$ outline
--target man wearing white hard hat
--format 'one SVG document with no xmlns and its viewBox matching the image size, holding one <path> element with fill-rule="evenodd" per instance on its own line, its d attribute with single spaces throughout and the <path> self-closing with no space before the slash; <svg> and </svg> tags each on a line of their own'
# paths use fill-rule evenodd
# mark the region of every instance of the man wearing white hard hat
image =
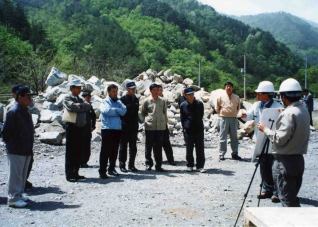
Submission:
<svg viewBox="0 0 318 227">
<path fill-rule="evenodd" d="M 259 83 L 258 87 L 255 91 L 257 95 L 258 102 L 255 102 L 251 108 L 247 112 L 242 114 L 242 119 L 246 121 L 253 120 L 255 125 L 253 139 L 254 143 L 255 142 L 258 134 L 258 130 L 257 125 L 260 120 L 263 110 L 269 108 L 282 108 L 282 105 L 277 102 L 273 99 L 274 91 L 274 87 L 272 82 L 268 81 L 263 81 Z M 262 193 L 257 196 L 259 199 L 263 199 L 270 198 L 274 202 L 279 202 L 276 188 L 274 185 L 272 174 L 272 166 L 274 159 L 273 154 L 264 154 L 260 159 L 260 170 L 263 181 L 262 189 Z"/>
<path fill-rule="evenodd" d="M 258 129 L 266 135 L 272 141 L 272 154 L 274 155 L 273 176 L 278 192 L 279 199 L 284 207 L 300 207 L 300 204 L 297 198 L 297 195 L 301 187 L 304 168 L 304 161 L 303 154 L 307 153 L 308 144 L 310 133 L 310 124 L 309 113 L 299 100 L 302 95 L 302 90 L 298 81 L 294 79 L 290 78 L 282 82 L 279 91 L 281 95 L 283 103 L 286 108 L 285 110 L 281 112 L 276 123 L 276 130 L 271 130 L 262 123 L 258 123 Z"/>
</svg>

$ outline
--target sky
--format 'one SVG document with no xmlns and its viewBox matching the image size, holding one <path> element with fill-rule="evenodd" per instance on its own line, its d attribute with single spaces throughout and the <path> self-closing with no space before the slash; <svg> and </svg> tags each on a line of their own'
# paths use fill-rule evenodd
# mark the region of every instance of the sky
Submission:
<svg viewBox="0 0 318 227">
<path fill-rule="evenodd" d="M 306 19 L 316 23 L 318 23 L 318 0 L 198 0 L 198 1 L 211 6 L 218 12 L 230 15 L 234 15 L 238 16 L 243 15 L 253 15 L 263 13 L 269 13 L 283 11 L 294 15 L 298 17 Z"/>
</svg>

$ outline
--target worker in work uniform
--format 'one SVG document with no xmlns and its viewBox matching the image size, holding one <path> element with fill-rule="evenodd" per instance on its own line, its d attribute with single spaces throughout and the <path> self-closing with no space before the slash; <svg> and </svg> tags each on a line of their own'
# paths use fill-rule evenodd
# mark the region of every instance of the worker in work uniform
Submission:
<svg viewBox="0 0 318 227">
<path fill-rule="evenodd" d="M 297 80 L 290 78 L 282 82 L 279 91 L 281 95 L 283 103 L 286 108 L 285 110 L 281 112 L 276 123 L 276 130 L 271 130 L 265 126 L 262 122 L 259 122 L 257 128 L 269 138 L 273 145 L 272 148 L 272 153 L 274 156 L 274 163 L 272 168 L 274 181 L 276 183 L 279 199 L 284 207 L 300 207 L 297 195 L 301 187 L 304 170 L 304 161 L 303 154 L 307 153 L 308 144 L 310 133 L 310 120 L 308 110 L 304 107 L 300 101 L 302 94 L 301 86 Z"/>
<path fill-rule="evenodd" d="M 258 102 L 255 102 L 251 108 L 247 112 L 242 114 L 242 119 L 246 121 L 254 120 L 254 131 L 253 140 L 255 143 L 258 135 L 258 130 L 257 125 L 260 120 L 263 110 L 269 108 L 282 108 L 282 105 L 277 102 L 273 99 L 274 92 L 274 88 L 273 84 L 269 81 L 263 81 L 259 83 L 257 90 L 255 90 L 257 97 Z M 262 193 L 257 196 L 260 200 L 261 199 L 271 198 L 272 202 L 279 202 L 276 188 L 273 181 L 272 171 L 272 167 L 274 160 L 274 156 L 270 153 L 267 154 L 263 154 L 260 158 L 260 170 L 263 181 L 262 189 Z"/>
</svg>

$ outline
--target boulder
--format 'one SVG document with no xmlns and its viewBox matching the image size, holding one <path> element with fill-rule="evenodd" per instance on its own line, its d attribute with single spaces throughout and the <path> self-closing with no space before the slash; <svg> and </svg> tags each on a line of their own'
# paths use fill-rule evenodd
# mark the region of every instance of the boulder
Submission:
<svg viewBox="0 0 318 227">
<path fill-rule="evenodd" d="M 100 87 L 102 83 L 100 82 L 102 81 L 98 80 L 100 79 L 95 76 L 92 76 L 91 78 L 86 81 L 98 87 Z"/>
<path fill-rule="evenodd" d="M 174 114 L 169 108 L 167 111 L 167 117 L 170 118 L 174 118 Z"/>
<path fill-rule="evenodd" d="M 173 76 L 173 83 L 178 84 L 178 83 L 182 83 L 183 81 L 183 79 L 181 75 L 175 74 Z"/>
<path fill-rule="evenodd" d="M 81 82 L 85 82 L 85 80 L 82 76 L 78 76 L 74 74 L 71 74 L 68 76 L 68 80 L 69 82 L 73 80 L 80 80 Z"/>
<path fill-rule="evenodd" d="M 181 119 L 180 114 L 175 114 L 174 116 L 177 121 L 180 122 L 181 122 Z"/>
<path fill-rule="evenodd" d="M 38 122 L 39 118 L 39 115 L 35 114 L 30 115 L 32 116 L 33 125 L 35 126 Z"/>
<path fill-rule="evenodd" d="M 44 143 L 52 145 L 60 145 L 62 141 L 62 137 L 59 132 L 43 132 L 45 133 L 41 133 L 39 138 L 42 143 Z"/>
<path fill-rule="evenodd" d="M 58 110 L 59 108 L 56 104 L 51 102 L 45 101 L 43 104 L 42 108 L 44 109 L 51 110 Z"/>
<path fill-rule="evenodd" d="M 140 82 L 136 83 L 137 87 L 137 93 L 140 94 L 144 94 L 144 93 L 148 87 L 149 90 L 149 86 L 152 84 L 152 80 L 147 79 L 143 81 L 138 81 Z"/>
<path fill-rule="evenodd" d="M 102 137 L 97 133 L 94 131 L 93 130 L 92 135 L 91 141 L 97 142 L 102 141 Z"/>
<path fill-rule="evenodd" d="M 245 132 L 249 135 L 251 135 L 254 131 L 254 120 L 250 120 L 252 121 L 248 121 L 244 124 L 244 128 L 243 128 Z"/>
<path fill-rule="evenodd" d="M 55 86 L 60 84 L 64 81 L 67 80 L 67 74 L 64 73 L 58 70 L 57 68 L 53 67 L 52 68 L 45 82 L 46 85 L 51 86 Z"/>
<path fill-rule="evenodd" d="M 187 78 L 183 80 L 183 84 L 187 86 L 189 86 L 193 85 L 193 80 L 188 78 Z"/>
<path fill-rule="evenodd" d="M 68 82 L 63 82 L 63 83 L 57 86 L 50 88 L 47 89 L 45 94 L 43 94 L 44 98 L 48 101 L 56 101 L 57 98 L 62 94 L 68 94 L 70 91 L 69 87 Z"/>
<path fill-rule="evenodd" d="M 174 103 L 175 99 L 174 101 L 174 96 L 172 92 L 167 90 L 164 90 L 163 93 L 164 98 L 167 100 L 168 104 L 173 103 Z"/>
<path fill-rule="evenodd" d="M 169 110 L 175 114 L 177 111 L 177 110 L 172 104 L 169 109 Z"/>
<path fill-rule="evenodd" d="M 55 104 L 58 108 L 62 108 L 63 106 L 63 102 L 64 98 L 69 94 L 60 94 L 56 100 Z"/>
<path fill-rule="evenodd" d="M 84 85 L 82 90 L 85 91 L 91 92 L 95 90 L 100 90 L 100 87 L 99 87 L 92 83 L 88 82 L 84 82 Z"/>
<path fill-rule="evenodd" d="M 168 124 L 173 125 L 175 125 L 177 122 L 175 118 L 168 118 Z"/>
<path fill-rule="evenodd" d="M 50 123 L 54 121 L 62 122 L 62 112 L 60 111 L 54 111 L 48 110 L 42 109 L 44 110 L 41 110 L 40 116 L 40 120 L 41 122 Z"/>
</svg>

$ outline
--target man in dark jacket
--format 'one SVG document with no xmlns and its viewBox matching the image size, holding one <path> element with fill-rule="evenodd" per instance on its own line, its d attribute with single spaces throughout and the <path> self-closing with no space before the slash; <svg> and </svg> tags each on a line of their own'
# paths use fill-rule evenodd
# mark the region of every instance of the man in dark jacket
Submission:
<svg viewBox="0 0 318 227">
<path fill-rule="evenodd" d="M 91 153 L 91 145 L 92 131 L 95 130 L 96 126 L 96 114 L 91 104 L 91 96 L 89 92 L 82 92 L 82 95 L 81 95 L 84 99 L 90 106 L 90 110 L 86 113 L 86 123 L 84 127 L 84 131 L 83 140 L 84 138 L 83 145 L 83 152 L 81 162 L 81 168 L 87 168 L 89 167 L 87 163 L 88 163 Z"/>
<path fill-rule="evenodd" d="M 120 100 L 126 107 L 127 111 L 125 115 L 121 117 L 122 130 L 122 134 L 120 139 L 119 158 L 119 165 L 121 172 L 128 172 L 126 168 L 127 154 L 127 145 L 129 142 L 129 157 L 128 170 L 132 172 L 136 172 L 139 170 L 135 166 L 135 160 L 137 151 L 137 147 L 136 143 L 139 126 L 138 120 L 139 102 L 138 98 L 135 96 L 136 90 L 136 86 L 135 82 L 126 82 L 126 88 L 127 92 L 126 95 L 122 96 Z"/>
<path fill-rule="evenodd" d="M 9 166 L 8 193 L 8 204 L 9 206 L 21 208 L 27 205 L 28 198 L 22 195 L 24 191 L 30 161 L 33 154 L 34 132 L 34 128 L 31 115 L 30 114 L 27 107 L 31 105 L 31 96 L 34 95 L 27 87 L 20 86 L 15 97 L 16 102 L 12 108 L 6 113 L 6 120 L 2 131 L 3 139 L 6 144 L 6 148 Z"/>
<path fill-rule="evenodd" d="M 205 162 L 204 145 L 204 127 L 203 122 L 204 108 L 203 103 L 198 100 L 196 100 L 194 96 L 194 92 L 193 88 L 189 87 L 184 90 L 187 101 L 183 102 L 180 108 L 181 122 L 186 134 L 187 139 L 186 144 L 186 149 L 187 171 L 193 171 L 194 163 L 193 150 L 195 144 L 196 150 L 196 157 L 197 155 L 196 163 L 196 167 L 199 172 L 204 173 L 205 171 L 204 166 Z"/>
<path fill-rule="evenodd" d="M 76 113 L 76 122 L 74 123 L 66 122 L 66 142 L 65 165 L 65 172 L 67 181 L 72 181 L 86 178 L 84 176 L 80 176 L 78 172 L 80 167 L 81 161 L 81 156 L 83 153 L 84 129 L 86 122 L 86 114 L 91 108 L 90 104 L 84 101 L 79 95 L 82 89 L 82 85 L 81 81 L 77 80 L 70 81 L 70 94 L 65 97 L 63 101 L 63 105 L 66 110 L 71 112 Z"/>
<path fill-rule="evenodd" d="M 184 89 L 186 88 L 182 88 L 181 95 L 178 99 L 178 105 L 180 110 L 181 105 L 185 100 L 186 102 L 186 96 L 185 98 Z M 186 134 L 184 128 L 182 129 L 184 140 L 184 146 L 186 146 Z"/>
<path fill-rule="evenodd" d="M 313 126 L 312 117 L 312 113 L 314 106 L 313 97 L 311 93 L 310 94 L 308 89 L 304 89 L 303 91 L 304 97 L 303 101 L 306 103 L 307 107 L 310 117 L 310 125 Z"/>
</svg>

